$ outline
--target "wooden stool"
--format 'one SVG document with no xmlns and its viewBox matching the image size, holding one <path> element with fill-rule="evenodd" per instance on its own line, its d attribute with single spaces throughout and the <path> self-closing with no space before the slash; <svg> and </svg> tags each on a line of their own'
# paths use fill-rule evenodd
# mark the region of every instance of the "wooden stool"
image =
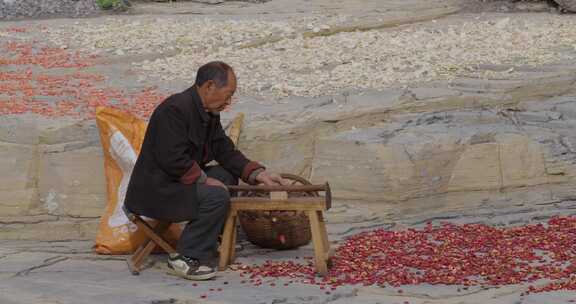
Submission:
<svg viewBox="0 0 576 304">
<path fill-rule="evenodd" d="M 220 253 L 219 270 L 224 271 L 229 264 L 233 263 L 235 258 L 236 228 L 236 223 L 239 211 L 259 210 L 264 211 L 304 211 L 308 216 L 311 227 L 312 240 L 315 254 L 314 260 L 317 273 L 323 276 L 327 274 L 331 252 L 325 222 L 323 216 L 323 212 L 329 209 L 331 205 L 331 194 L 328 182 L 324 185 L 284 186 L 228 186 L 229 190 L 234 191 L 261 191 L 270 193 L 270 197 L 235 197 L 231 198 L 231 206 L 226 221 L 224 229 Z M 287 192 L 311 192 L 313 191 L 324 191 L 326 196 L 308 197 L 300 197 L 288 198 Z"/>
<path fill-rule="evenodd" d="M 130 221 L 137 225 L 139 230 L 143 232 L 146 236 L 145 241 L 139 247 L 127 260 L 128 268 L 133 275 L 139 275 L 142 268 L 142 264 L 155 248 L 157 245 L 169 254 L 177 252 L 162 236 L 172 223 L 158 221 L 154 228 L 138 215 L 134 214 L 124 207 L 123 210 Z"/>
</svg>

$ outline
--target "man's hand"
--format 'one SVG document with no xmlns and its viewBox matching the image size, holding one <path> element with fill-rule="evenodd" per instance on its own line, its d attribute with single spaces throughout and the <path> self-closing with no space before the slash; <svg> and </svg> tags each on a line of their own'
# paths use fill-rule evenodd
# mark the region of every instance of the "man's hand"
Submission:
<svg viewBox="0 0 576 304">
<path fill-rule="evenodd" d="M 219 180 L 214 178 L 208 177 L 206 180 L 205 184 L 211 186 L 218 186 L 223 188 L 227 190 L 229 189 Z"/>
<path fill-rule="evenodd" d="M 256 176 L 256 181 L 261 184 L 267 185 L 267 186 L 288 185 L 289 181 L 285 180 L 278 174 L 274 173 L 270 173 L 266 171 L 263 171 Z"/>
</svg>

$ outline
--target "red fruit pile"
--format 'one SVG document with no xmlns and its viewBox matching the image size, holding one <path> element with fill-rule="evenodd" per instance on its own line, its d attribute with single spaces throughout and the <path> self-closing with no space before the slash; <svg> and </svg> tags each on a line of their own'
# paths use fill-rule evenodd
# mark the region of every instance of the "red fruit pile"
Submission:
<svg viewBox="0 0 576 304">
<path fill-rule="evenodd" d="M 410 229 L 402 231 L 388 231 L 383 229 L 362 233 L 349 238 L 337 250 L 328 276 L 324 278 L 315 278 L 312 261 L 304 265 L 290 261 L 286 262 L 267 262 L 263 265 L 255 266 L 240 266 L 241 270 L 252 278 L 265 277 L 281 277 L 298 278 L 302 282 L 335 287 L 350 284 L 401 286 L 399 285 L 424 283 L 472 286 L 477 285 L 495 286 L 531 282 L 541 279 L 553 280 L 554 283 L 540 289 L 532 288 L 531 292 L 561 289 L 576 289 L 576 278 L 571 276 L 576 270 L 576 217 L 554 217 L 544 224 L 535 224 L 516 227 L 498 228 L 480 224 L 470 224 L 458 225 L 446 223 L 439 226 L 426 225 L 424 229 Z"/>
<path fill-rule="evenodd" d="M 57 117 L 66 116 L 89 119 L 94 117 L 96 106 L 103 106 L 115 107 L 132 113 L 143 118 L 148 117 L 154 108 L 165 96 L 156 92 L 150 88 L 134 93 L 129 93 L 123 90 L 105 85 L 105 77 L 98 74 L 82 72 L 85 68 L 95 64 L 95 56 L 84 56 L 79 53 L 57 48 L 38 47 L 37 43 L 24 43 L 10 42 L 0 46 L 0 67 L 4 67 L 0 73 L 0 115 L 11 114 L 33 113 L 48 117 Z M 22 32 L 21 29 L 11 28 L 11 32 Z"/>
<path fill-rule="evenodd" d="M 1 47 L 4 49 L 2 57 L 0 59 L 0 65 L 33 65 L 45 68 L 81 68 L 90 66 L 94 64 L 95 56 L 83 56 L 78 52 L 72 52 L 65 49 L 45 47 L 39 47 L 35 44 L 30 43 L 8 42 Z"/>
<path fill-rule="evenodd" d="M 13 27 L 5 29 L 6 32 L 11 33 L 23 33 L 27 32 L 27 30 L 26 28 L 16 27 Z"/>
</svg>

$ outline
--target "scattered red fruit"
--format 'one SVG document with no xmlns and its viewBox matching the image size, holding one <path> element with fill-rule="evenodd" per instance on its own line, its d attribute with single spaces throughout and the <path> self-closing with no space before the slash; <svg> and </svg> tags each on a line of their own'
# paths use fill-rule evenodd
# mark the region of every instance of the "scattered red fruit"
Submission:
<svg viewBox="0 0 576 304">
<path fill-rule="evenodd" d="M 10 28 L 5 29 L 6 32 L 23 33 L 28 31 L 27 30 L 26 28 L 12 27 Z"/>
<path fill-rule="evenodd" d="M 535 292 L 565 289 L 576 290 L 576 263 L 576 217 L 555 217 L 545 223 L 503 228 L 477 224 L 469 224 L 459 225 L 447 223 L 434 226 L 429 222 L 421 229 L 409 229 L 401 231 L 389 231 L 382 229 L 366 232 L 350 237 L 336 250 L 328 276 L 322 279 L 317 278 L 312 264 L 301 264 L 294 261 L 266 262 L 261 265 L 248 266 L 242 269 L 244 273 L 253 277 L 286 277 L 308 284 L 339 286 L 359 284 L 397 287 L 421 283 L 472 286 L 499 286 L 532 282 L 543 279 L 553 280 L 551 284 L 539 288 L 531 287 L 528 292 Z"/>
<path fill-rule="evenodd" d="M 115 107 L 133 114 L 142 118 L 147 118 L 157 104 L 163 100 L 166 96 L 157 93 L 150 87 L 139 92 L 129 92 L 106 85 L 106 78 L 102 75 L 84 72 L 85 68 L 92 66 L 96 63 L 96 56 L 85 56 L 80 53 L 58 48 L 43 47 L 36 43 L 10 42 L 0 46 L 0 65 L 8 68 L 0 72 L 0 115 L 31 113 L 47 117 L 71 117 L 85 119 L 92 119 L 95 114 L 95 107 L 100 106 Z M 26 29 L 12 28 L 7 31 L 18 32 L 24 32 Z M 58 74 L 51 73 L 50 69 L 58 69 Z"/>
</svg>

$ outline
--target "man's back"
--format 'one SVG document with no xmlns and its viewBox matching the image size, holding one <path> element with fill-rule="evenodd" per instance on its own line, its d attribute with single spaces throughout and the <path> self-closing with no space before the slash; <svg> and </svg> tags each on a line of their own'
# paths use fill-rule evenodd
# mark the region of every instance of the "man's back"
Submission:
<svg viewBox="0 0 576 304">
<path fill-rule="evenodd" d="M 195 188 L 194 184 L 187 185 L 180 182 L 180 177 L 186 173 L 195 161 L 200 161 L 198 153 L 193 153 L 193 145 L 200 145 L 199 128 L 191 128 L 191 125 L 198 121 L 198 116 L 193 106 L 191 88 L 181 93 L 174 94 L 158 105 L 151 116 L 143 143 L 128 186 L 125 204 L 127 208 L 139 214 L 163 219 L 162 209 L 168 209 L 170 204 L 176 204 L 184 200 L 188 203 L 193 199 Z M 177 144 L 167 144 L 168 142 Z"/>
</svg>

